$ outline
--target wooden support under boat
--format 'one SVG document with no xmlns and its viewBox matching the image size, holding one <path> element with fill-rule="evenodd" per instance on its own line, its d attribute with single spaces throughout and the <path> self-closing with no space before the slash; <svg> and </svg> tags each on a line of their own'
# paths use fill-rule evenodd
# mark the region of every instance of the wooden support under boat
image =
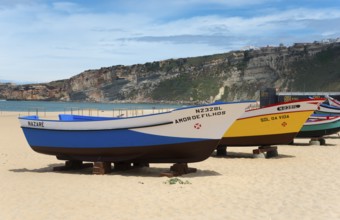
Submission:
<svg viewBox="0 0 340 220">
<path fill-rule="evenodd" d="M 258 149 L 254 149 L 253 152 L 254 157 L 259 158 L 259 155 L 264 155 L 264 154 L 266 155 L 262 157 L 264 157 L 269 158 L 278 156 L 277 146 L 260 146 Z"/>
<path fill-rule="evenodd" d="M 311 138 L 311 140 L 309 142 L 310 145 L 326 145 L 326 140 L 322 137 L 318 138 Z"/>
<path fill-rule="evenodd" d="M 96 174 L 101 175 L 111 173 L 112 169 L 111 164 L 113 162 L 99 162 L 87 163 L 83 163 L 83 161 L 75 160 L 70 160 L 66 161 L 64 166 L 60 166 L 56 167 L 53 168 L 54 171 L 62 171 L 75 170 L 84 169 L 90 167 L 92 167 L 92 174 Z M 170 171 L 168 172 L 161 173 L 160 176 L 165 176 L 170 177 L 179 176 L 190 173 L 196 172 L 198 170 L 195 168 L 190 168 L 187 163 L 176 163 L 170 167 Z M 114 170 L 118 171 L 122 171 L 132 169 L 132 168 L 149 167 L 149 163 L 135 163 L 121 162 L 117 162 L 115 163 L 114 164 Z"/>
<path fill-rule="evenodd" d="M 96 174 L 102 174 L 100 175 L 106 174 L 111 172 L 111 162 L 94 162 L 93 165 L 93 172 L 91 173 Z"/>
<path fill-rule="evenodd" d="M 75 160 L 69 160 L 67 161 L 66 161 L 64 166 L 53 167 L 53 171 L 62 171 L 75 170 L 84 169 L 89 167 L 93 167 L 93 164 L 91 163 L 83 163 L 83 161 Z"/>
<path fill-rule="evenodd" d="M 227 146 L 221 145 L 219 145 L 216 149 L 216 156 L 227 156 Z"/>
<path fill-rule="evenodd" d="M 168 172 L 164 172 L 159 175 L 161 176 L 172 177 L 176 176 L 180 176 L 185 174 L 192 173 L 196 172 L 198 170 L 195 168 L 189 168 L 187 163 L 177 163 L 170 167 L 170 171 Z"/>
</svg>

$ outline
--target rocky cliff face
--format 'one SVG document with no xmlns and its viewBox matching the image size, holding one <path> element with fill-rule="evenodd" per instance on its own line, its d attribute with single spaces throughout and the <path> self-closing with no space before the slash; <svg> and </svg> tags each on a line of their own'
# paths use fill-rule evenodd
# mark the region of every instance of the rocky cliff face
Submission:
<svg viewBox="0 0 340 220">
<path fill-rule="evenodd" d="M 17 85 L 9 84 L 0 84 L 0 99 L 33 100 L 87 101 L 100 102 L 186 102 L 196 103 L 209 102 L 216 100 L 223 100 L 228 101 L 259 98 L 259 90 L 270 87 L 276 88 L 280 91 L 299 91 L 302 87 L 300 82 L 304 82 L 303 89 L 310 91 L 315 88 L 320 91 L 337 91 L 340 84 L 340 43 L 317 43 L 299 44 L 289 47 L 266 47 L 254 50 L 238 51 L 208 56 L 190 58 L 174 59 L 149 63 L 142 65 L 123 66 L 121 65 L 104 68 L 97 70 L 88 70 L 69 79 L 51 82 L 46 84 Z M 304 78 L 313 79 L 313 81 L 304 80 Z M 315 87 L 322 80 L 323 84 Z M 311 71 L 313 75 L 309 75 Z"/>
</svg>

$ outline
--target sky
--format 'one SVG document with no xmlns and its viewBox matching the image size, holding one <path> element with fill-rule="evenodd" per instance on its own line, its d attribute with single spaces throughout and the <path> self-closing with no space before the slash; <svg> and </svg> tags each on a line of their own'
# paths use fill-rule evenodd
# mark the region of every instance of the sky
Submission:
<svg viewBox="0 0 340 220">
<path fill-rule="evenodd" d="M 290 46 L 294 43 L 311 42 L 340 37 L 340 0 L 206 0 L 70 0 L 0 0 L 0 83 L 9 81 L 18 83 L 33 82 L 47 82 L 69 78 L 86 70 L 117 65 L 130 65 L 163 60 L 217 54 L 246 48 L 250 46 L 261 47 L 269 45 L 276 46 L 280 44 Z"/>
</svg>

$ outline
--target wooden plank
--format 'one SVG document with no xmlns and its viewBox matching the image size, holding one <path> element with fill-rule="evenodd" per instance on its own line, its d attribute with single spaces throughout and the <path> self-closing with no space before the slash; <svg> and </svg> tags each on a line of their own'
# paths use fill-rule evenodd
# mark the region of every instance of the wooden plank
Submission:
<svg viewBox="0 0 340 220">
<path fill-rule="evenodd" d="M 188 163 L 177 163 L 170 167 L 170 171 L 168 172 L 164 172 L 160 174 L 160 176 L 164 176 L 169 177 L 179 176 L 190 173 L 197 172 L 197 169 L 195 168 L 189 168 L 187 164 Z"/>
<path fill-rule="evenodd" d="M 111 172 L 111 162 L 94 162 L 93 167 L 93 172 L 91 173 L 96 174 L 97 174 L 101 175 L 106 174 Z"/>
</svg>

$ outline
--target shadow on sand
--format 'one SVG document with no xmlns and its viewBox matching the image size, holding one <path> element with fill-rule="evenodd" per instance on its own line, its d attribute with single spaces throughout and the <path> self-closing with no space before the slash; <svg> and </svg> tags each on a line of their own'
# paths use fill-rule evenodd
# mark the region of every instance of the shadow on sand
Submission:
<svg viewBox="0 0 340 220">
<path fill-rule="evenodd" d="M 295 138 L 293 142 L 288 145 L 294 146 L 313 146 L 313 145 L 311 145 L 309 143 L 312 138 Z M 323 139 L 325 142 L 326 143 L 319 146 L 336 146 L 338 145 L 334 144 L 329 144 L 328 145 L 327 140 L 340 140 L 340 133 L 331 135 L 327 136 L 324 136 L 321 138 L 318 139 Z M 319 145 L 314 145 L 315 146 L 317 146 Z"/>
<path fill-rule="evenodd" d="M 234 159 L 240 158 L 247 159 L 260 159 L 258 158 L 254 158 L 254 154 L 252 153 L 236 152 L 232 152 L 228 151 L 226 156 L 220 156 L 215 154 L 215 153 L 211 155 L 212 157 L 217 158 L 224 158 L 229 159 L 227 158 Z M 293 158 L 296 157 L 291 155 L 287 155 L 281 154 L 279 153 L 279 155 L 275 157 L 267 158 L 265 159 L 280 159 L 289 158 Z"/>
<path fill-rule="evenodd" d="M 57 172 L 63 173 L 65 172 L 63 171 L 53 171 L 54 166 L 55 167 L 59 167 L 64 165 L 64 163 L 60 163 L 56 164 L 50 164 L 46 167 L 39 168 L 35 169 L 29 169 L 25 168 L 17 169 L 12 169 L 8 171 L 22 173 L 28 172 L 37 173 L 48 173 L 52 172 L 59 173 Z M 86 174 L 85 170 L 86 171 L 89 170 L 89 173 L 93 174 L 92 173 L 92 169 L 90 168 L 85 168 L 87 169 L 75 170 L 71 170 L 65 173 L 79 173 Z M 80 171 L 82 172 L 79 172 Z"/>
<path fill-rule="evenodd" d="M 129 177 L 127 176 L 142 177 L 160 177 L 161 173 L 169 172 L 170 168 L 170 163 L 169 168 L 149 167 L 133 167 L 129 169 L 125 170 L 118 170 L 112 169 L 111 173 L 103 174 L 106 175 L 117 175 L 124 176 Z M 82 169 L 73 170 L 59 171 L 54 171 L 53 168 L 58 167 L 65 165 L 62 163 L 57 164 L 50 164 L 46 167 L 35 169 L 29 169 L 25 168 L 17 169 L 12 169 L 8 171 L 19 173 L 24 173 L 28 172 L 33 173 L 52 173 L 71 174 L 94 175 L 92 172 L 92 168 L 90 167 Z M 183 175 L 183 177 L 193 178 L 194 177 L 198 177 L 217 176 L 222 174 L 211 170 L 203 170 L 197 169 L 196 172 Z M 194 165 L 188 163 L 189 167 L 194 167 Z"/>
<path fill-rule="evenodd" d="M 298 146 L 302 147 L 300 146 L 308 147 L 323 146 L 323 147 L 332 146 L 338 146 L 335 144 L 327 144 L 327 140 L 326 139 L 326 144 L 320 145 L 311 145 L 308 143 L 298 143 L 294 142 L 293 144 L 290 144 L 290 146 Z"/>
</svg>

